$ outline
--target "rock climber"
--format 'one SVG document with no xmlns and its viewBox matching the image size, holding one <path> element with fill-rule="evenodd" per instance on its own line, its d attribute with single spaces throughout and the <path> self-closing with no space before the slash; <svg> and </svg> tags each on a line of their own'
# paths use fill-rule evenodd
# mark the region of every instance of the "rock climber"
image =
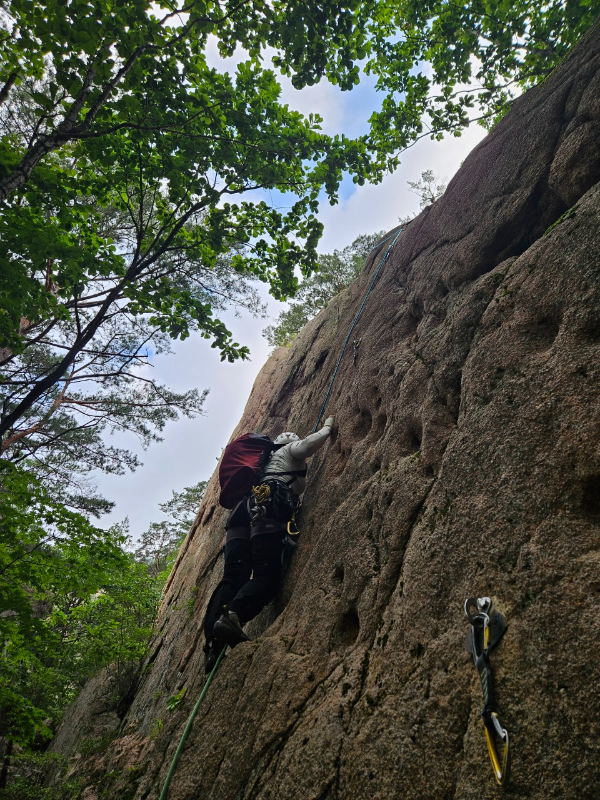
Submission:
<svg viewBox="0 0 600 800">
<path fill-rule="evenodd" d="M 306 459 L 317 451 L 331 434 L 335 418 L 329 416 L 321 429 L 301 440 L 295 433 L 283 432 L 274 441 L 275 446 L 259 478 L 262 484 L 269 486 L 269 497 L 263 503 L 253 494 L 240 501 L 232 510 L 226 522 L 225 560 L 223 577 L 210 598 L 203 624 L 206 642 L 204 647 L 206 672 L 210 672 L 224 646 L 233 647 L 249 639 L 242 626 L 255 617 L 276 595 L 282 576 L 282 555 L 285 544 L 287 524 L 291 520 L 299 498 L 306 486 Z"/>
</svg>

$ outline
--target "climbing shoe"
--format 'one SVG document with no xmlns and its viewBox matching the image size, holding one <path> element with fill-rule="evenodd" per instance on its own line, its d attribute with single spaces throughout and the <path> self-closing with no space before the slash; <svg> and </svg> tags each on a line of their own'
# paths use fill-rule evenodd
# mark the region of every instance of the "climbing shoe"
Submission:
<svg viewBox="0 0 600 800">
<path fill-rule="evenodd" d="M 213 669 L 219 657 L 222 647 L 219 647 L 215 639 L 209 639 L 204 646 L 204 668 L 205 674 L 209 674 Z"/>
<path fill-rule="evenodd" d="M 215 622 L 213 630 L 215 637 L 220 645 L 228 645 L 233 648 L 238 644 L 250 640 L 248 636 L 243 631 L 237 614 L 230 612 L 226 612 Z"/>
</svg>

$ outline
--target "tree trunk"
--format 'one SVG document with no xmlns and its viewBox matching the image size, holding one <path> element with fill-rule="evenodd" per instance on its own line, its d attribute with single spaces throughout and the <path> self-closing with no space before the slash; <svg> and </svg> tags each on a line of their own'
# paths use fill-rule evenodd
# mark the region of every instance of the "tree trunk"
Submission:
<svg viewBox="0 0 600 800">
<path fill-rule="evenodd" d="M 3 760 L 2 769 L 0 772 L 0 790 L 6 788 L 9 767 L 14 745 L 12 741 L 8 741 L 5 752 Z"/>
</svg>

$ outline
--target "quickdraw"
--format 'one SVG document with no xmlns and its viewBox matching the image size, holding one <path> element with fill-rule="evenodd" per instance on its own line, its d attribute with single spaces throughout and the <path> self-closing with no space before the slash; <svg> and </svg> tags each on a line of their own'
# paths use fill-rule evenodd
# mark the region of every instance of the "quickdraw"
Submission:
<svg viewBox="0 0 600 800">
<path fill-rule="evenodd" d="M 499 642 L 507 627 L 505 616 L 493 609 L 492 599 L 488 597 L 469 598 L 465 601 L 464 608 L 467 618 L 471 625 L 466 638 L 466 648 L 471 654 L 481 682 L 484 703 L 482 714 L 488 751 L 497 783 L 501 786 L 506 785 L 509 776 L 510 764 L 509 738 L 507 730 L 501 724 L 496 703 L 489 656 L 491 649 Z M 501 746 L 501 757 L 497 745 Z"/>
</svg>

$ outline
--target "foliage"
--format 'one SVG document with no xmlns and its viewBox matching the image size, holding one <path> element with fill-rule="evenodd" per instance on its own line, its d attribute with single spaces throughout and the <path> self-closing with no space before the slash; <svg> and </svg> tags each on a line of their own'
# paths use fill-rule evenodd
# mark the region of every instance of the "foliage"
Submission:
<svg viewBox="0 0 600 800">
<path fill-rule="evenodd" d="M 0 735 L 26 748 L 45 737 L 86 678 L 109 663 L 115 664 L 119 694 L 124 694 L 146 649 L 162 579 L 148 573 L 149 559 L 162 569 L 187 524 L 201 484 L 170 500 L 174 520 L 150 529 L 136 560 L 126 551 L 123 527 L 101 532 L 83 514 L 99 514 L 110 506 L 85 483 L 94 469 L 118 473 L 138 462 L 129 452 L 103 444 L 102 433 L 131 430 L 146 447 L 172 418 L 202 413 L 203 392 L 175 392 L 151 379 L 148 364 L 174 340 L 198 332 L 229 361 L 249 356 L 218 316 L 228 304 L 261 313 L 254 282 L 263 281 L 278 300 L 293 296 L 298 288 L 296 267 L 305 279 L 296 302 L 268 335 L 272 344 L 289 343 L 295 332 L 355 275 L 366 255 L 367 236 L 318 262 L 323 274 L 312 278 L 321 226 L 315 215 L 323 195 L 335 203 L 341 178 L 348 172 L 357 184 L 377 180 L 399 163 L 399 153 L 422 136 L 458 135 L 476 109 L 486 125 L 501 116 L 518 92 L 547 75 L 591 23 L 598 9 L 588 0 L 448 3 L 444 0 L 360 3 L 348 0 L 317 6 L 295 0 L 194 0 L 176 7 L 168 0 L 73 0 L 69 2 L 6 0 L 0 15 L 0 424 L 2 459 L 0 463 Z M 368 132 L 355 139 L 323 134 L 318 115 L 303 116 L 282 103 L 278 76 L 262 62 L 265 57 L 298 88 L 327 79 L 346 91 L 360 81 L 361 71 L 375 76 L 382 103 L 370 119 Z M 224 57 L 242 49 L 244 60 L 231 75 L 210 67 L 208 53 L 213 44 Z M 424 173 L 412 189 L 437 191 Z"/>
<path fill-rule="evenodd" d="M 48 772 L 58 772 L 64 775 L 68 767 L 67 761 L 55 753 L 28 751 L 14 752 L 11 756 L 11 779 L 7 786 L 1 789 L 2 800 L 79 800 L 83 788 L 81 776 L 72 774 L 68 779 L 63 777 L 59 785 L 44 786 Z"/>
<path fill-rule="evenodd" d="M 0 689 L 1 735 L 21 746 L 32 745 L 38 736 L 47 737 L 68 703 L 87 679 L 108 664 L 114 664 L 118 691 L 125 691 L 136 665 L 144 655 L 151 632 L 159 595 L 159 587 L 150 579 L 144 566 L 136 563 L 131 555 L 124 550 L 125 538 L 118 526 L 106 532 L 96 528 L 84 517 L 67 509 L 53 498 L 32 475 L 3 461 L 0 488 L 0 639 L 3 643 Z"/>
<path fill-rule="evenodd" d="M 153 723 L 150 734 L 150 740 L 156 740 L 160 734 L 164 726 L 164 722 L 161 718 L 157 718 Z"/>
<path fill-rule="evenodd" d="M 342 250 L 319 256 L 318 271 L 303 282 L 296 295 L 297 299 L 289 304 L 289 308 L 281 312 L 275 324 L 266 328 L 262 333 L 272 347 L 288 346 L 306 323 L 328 304 L 330 300 L 338 294 L 360 273 L 369 254 L 377 243 L 384 235 L 384 231 L 369 235 L 362 235 L 356 238 L 353 243 Z M 445 179 L 439 179 L 431 169 L 422 172 L 419 181 L 408 181 L 409 190 L 420 197 L 420 208 L 423 209 L 439 198 L 445 191 L 447 184 Z M 414 218 L 414 215 L 399 218 L 400 224 L 406 224 Z"/>
<path fill-rule="evenodd" d="M 179 525 L 181 532 L 187 533 L 197 513 L 199 505 L 204 495 L 208 481 L 200 481 L 191 487 L 186 487 L 180 492 L 172 491 L 172 498 L 164 503 L 158 504 L 161 511 L 171 517 L 173 524 Z"/>
<path fill-rule="evenodd" d="M 147 530 L 143 532 L 139 538 L 139 545 L 135 551 L 135 556 L 138 561 L 147 565 L 152 575 L 157 579 L 162 574 L 166 579 L 165 570 L 169 569 L 176 556 L 183 539 L 187 534 L 194 520 L 207 485 L 207 481 L 201 481 L 190 487 L 186 487 L 180 492 L 173 491 L 173 497 L 168 501 L 158 505 L 162 512 L 168 515 L 169 519 L 151 523 Z"/>
<path fill-rule="evenodd" d="M 427 170 L 422 172 L 419 180 L 414 182 L 408 181 L 409 191 L 420 197 L 420 209 L 422 210 L 433 203 L 443 195 L 447 187 L 447 178 L 438 179 L 433 170 Z M 416 213 L 409 215 L 401 216 L 398 218 L 401 225 L 407 224 L 416 217 Z"/>
<path fill-rule="evenodd" d="M 480 120 L 488 127 L 503 114 L 519 93 L 546 77 L 592 23 L 599 12 L 597 5 L 589 0 L 556 0 L 546 3 L 523 0 L 507 3 L 502 0 L 468 0 L 463 3 L 434 0 L 424 3 L 419 0 L 406 0 L 400 3 L 381 2 L 360 7 L 370 47 L 364 71 L 377 77 L 377 90 L 385 94 L 381 109 L 371 119 L 371 146 L 403 150 L 425 135 L 440 139 L 450 130 L 457 136 L 473 117 L 472 109 L 478 109 Z"/>
<path fill-rule="evenodd" d="M 66 4 L 12 0 L 5 4 L 0 43 L 2 134 L 0 138 L 0 269 L 2 273 L 0 296 L 0 366 L 19 362 L 4 378 L 8 383 L 0 420 L 0 436 L 26 435 L 18 425 L 24 414 L 36 412 L 24 430 L 45 422 L 55 405 L 50 391 L 62 380 L 86 382 L 80 361 L 93 361 L 93 370 L 112 356 L 110 325 L 135 331 L 141 319 L 150 328 L 128 346 L 118 346 L 116 359 L 135 365 L 153 333 L 184 339 L 195 329 L 220 350 L 222 359 L 247 358 L 247 348 L 238 344 L 214 313 L 224 301 L 236 301 L 248 279 L 265 281 L 274 297 L 283 298 L 296 290 L 295 266 L 308 275 L 315 265 L 315 247 L 322 227 L 314 215 L 321 188 L 333 200 L 344 169 L 349 169 L 362 180 L 381 175 L 385 164 L 367 156 L 365 143 L 321 134 L 319 117 L 304 118 L 279 102 L 281 90 L 274 73 L 261 65 L 260 50 L 271 46 L 294 73 L 297 85 L 315 82 L 325 71 L 347 88 L 356 80 L 352 58 L 362 57 L 363 34 L 339 23 L 337 7 L 313 19 L 304 4 L 193 2 L 181 9 L 142 0 L 112 3 L 84 0 Z M 232 75 L 220 73 L 207 64 L 207 47 L 215 40 L 224 56 L 242 44 L 249 56 Z M 247 193 L 270 188 L 292 194 L 286 213 Z M 110 363 L 109 376 L 119 375 L 118 364 Z M 316 36 L 306 39 L 307 23 Z M 44 344 L 41 357 L 34 349 Z"/>
<path fill-rule="evenodd" d="M 439 180 L 433 170 L 427 170 L 422 172 L 419 180 L 414 182 L 408 181 L 408 185 L 411 192 L 418 195 L 420 199 L 420 209 L 422 210 L 442 196 L 446 189 L 448 180 L 444 179 Z"/>
<path fill-rule="evenodd" d="M 399 152 L 424 135 L 440 138 L 447 130 L 459 134 L 476 106 L 487 121 L 500 115 L 518 92 L 548 74 L 591 23 L 597 10 L 591 1 L 559 0 L 540 5 L 532 0 L 449 3 L 445 0 L 359 3 L 349 0 L 320 7 L 301 2 L 195 1 L 176 9 L 169 2 L 84 0 L 66 3 L 9 0 L 4 6 L 0 36 L 0 202 L 4 202 L 0 228 L 0 363 L 10 363 L 42 343 L 45 365 L 19 384 L 25 365 L 20 362 L 3 402 L 0 436 L 13 436 L 22 417 L 39 403 L 37 417 L 28 425 L 42 424 L 54 401 L 48 392 L 75 368 L 85 350 L 105 352 L 97 340 L 113 316 L 145 321 L 152 330 L 178 339 L 197 329 L 229 360 L 248 356 L 215 314 L 217 298 L 233 298 L 236 281 L 262 280 L 277 299 L 293 295 L 296 288 L 295 266 L 306 276 L 314 269 L 321 226 L 314 215 L 321 190 L 334 202 L 344 170 L 359 184 L 377 179 L 398 164 Z M 354 140 L 322 133 L 318 116 L 304 118 L 281 103 L 277 74 L 263 65 L 264 56 L 298 88 L 326 79 L 347 91 L 360 81 L 361 71 L 375 76 L 383 102 L 370 119 L 370 131 Z M 211 68 L 207 54 L 213 42 L 221 55 L 246 54 L 233 76 Z M 290 198 L 286 214 L 266 202 L 264 190 L 278 190 Z M 142 336 L 133 346 L 134 359 L 143 355 Z"/>
<path fill-rule="evenodd" d="M 271 346 L 288 346 L 297 335 L 303 326 L 328 304 L 331 299 L 338 294 L 360 273 L 369 254 L 378 241 L 384 236 L 383 231 L 369 235 L 363 234 L 342 250 L 336 250 L 331 254 L 319 255 L 318 271 L 302 283 L 296 296 L 297 300 L 290 303 L 289 308 L 281 312 L 275 324 L 266 328 L 263 334 Z"/>
<path fill-rule="evenodd" d="M 158 433 L 168 421 L 183 415 L 190 417 L 200 413 L 207 393 L 194 390 L 176 392 L 144 376 L 146 355 L 141 349 L 148 350 L 151 341 L 155 352 L 169 352 L 166 337 L 149 334 L 136 342 L 131 331 L 125 330 L 113 319 L 104 332 L 99 345 L 92 353 L 89 349 L 75 358 L 68 376 L 49 388 L 32 407 L 27 410 L 0 446 L 3 457 L 29 468 L 69 506 L 96 515 L 108 512 L 113 505 L 97 495 L 86 477 L 95 470 L 121 475 L 126 468 L 135 469 L 139 464 L 138 458 L 128 450 L 110 445 L 103 434 L 124 431 L 134 433 L 144 448 L 154 441 L 160 440 Z M 35 375 L 51 369 L 57 358 L 49 346 L 38 344 L 27 350 L 27 358 L 15 358 L 5 366 L 3 390 L 14 397 L 23 384 L 28 385 Z M 138 336 L 147 329 L 142 320 L 136 327 Z"/>
<path fill-rule="evenodd" d="M 113 706 L 120 714 L 137 682 L 151 636 L 161 591 L 181 536 L 188 530 L 207 483 L 201 482 L 176 493 L 159 508 L 169 516 L 170 537 L 160 542 L 160 552 L 147 541 L 134 553 L 128 551 L 128 525 L 114 525 L 108 532 L 97 529 L 81 515 L 65 509 L 31 473 L 2 461 L 0 492 L 0 638 L 4 645 L 0 657 L 0 735 L 21 747 L 10 755 L 10 782 L 3 792 L 8 797 L 56 797 L 56 791 L 77 793 L 77 784 L 62 784 L 58 789 L 41 787 L 40 782 L 49 765 L 36 751 L 57 726 L 67 706 L 89 678 L 108 666 L 112 680 Z M 184 699 L 181 693 L 171 699 L 174 708 Z M 148 559 L 159 568 L 148 570 Z"/>
<path fill-rule="evenodd" d="M 184 687 L 181 691 L 172 696 L 167 699 L 166 703 L 166 707 L 168 711 L 173 711 L 177 709 L 183 702 L 187 691 L 187 687 Z"/>
</svg>

